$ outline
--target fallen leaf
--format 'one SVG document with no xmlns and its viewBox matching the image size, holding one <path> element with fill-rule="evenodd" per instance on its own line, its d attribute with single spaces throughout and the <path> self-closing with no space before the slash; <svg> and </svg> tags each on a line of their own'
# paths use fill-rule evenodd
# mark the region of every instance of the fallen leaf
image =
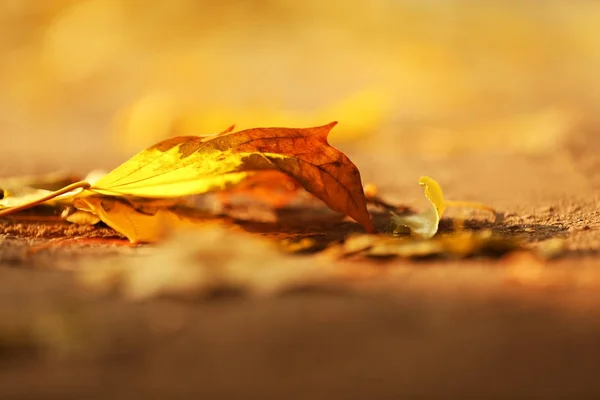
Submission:
<svg viewBox="0 0 600 400">
<path fill-rule="evenodd" d="M 348 237 L 343 244 L 333 246 L 325 253 L 329 256 L 336 258 L 354 256 L 416 258 L 438 256 L 463 258 L 476 255 L 497 256 L 513 251 L 523 249 L 520 242 L 495 235 L 489 230 L 477 231 L 479 232 L 467 231 L 457 232 L 429 239 L 416 239 L 405 237 L 395 237 L 383 235 L 373 235 L 359 234 Z"/>
<path fill-rule="evenodd" d="M 453 256 L 462 257 L 467 257 L 475 255 L 498 256 L 511 252 L 524 249 L 522 242 L 515 238 L 508 238 L 495 234 L 491 230 L 485 229 L 480 231 L 460 231 L 445 235 L 440 236 L 439 240 L 443 243 L 444 252 Z"/>
<path fill-rule="evenodd" d="M 154 198 L 176 197 L 203 193 L 227 188 L 239 183 L 260 170 L 278 170 L 292 177 L 308 191 L 326 203 L 331 209 L 344 213 L 357 221 L 369 232 L 376 232 L 367 210 L 359 170 L 345 155 L 327 143 L 327 137 L 336 122 L 324 126 L 303 129 L 281 128 L 259 128 L 230 133 L 226 131 L 216 135 L 203 137 L 185 136 L 171 138 L 142 151 L 102 178 L 89 188 L 88 192 L 112 196 L 136 196 Z"/>
<path fill-rule="evenodd" d="M 461 207 L 481 209 L 491 212 L 496 218 L 496 212 L 491 208 L 480 203 L 460 201 L 451 201 L 445 200 L 441 187 L 433 178 L 426 176 L 422 176 L 419 180 L 419 184 L 424 187 L 425 196 L 431 204 L 431 208 L 423 212 L 417 214 L 399 215 L 391 211 L 392 216 L 393 234 L 401 233 L 407 227 L 412 237 L 419 239 L 428 239 L 434 236 L 438 232 L 439 222 L 447 207 Z"/>
<path fill-rule="evenodd" d="M 412 236 L 419 239 L 428 239 L 434 236 L 437 232 L 441 217 L 446 207 L 441 187 L 436 181 L 429 177 L 425 176 L 419 179 L 419 184 L 425 188 L 425 195 L 433 207 L 428 210 L 418 214 L 398 215 L 392 212 L 392 222 L 394 225 L 393 233 L 396 234 L 400 232 L 402 227 L 408 227 Z"/>
</svg>

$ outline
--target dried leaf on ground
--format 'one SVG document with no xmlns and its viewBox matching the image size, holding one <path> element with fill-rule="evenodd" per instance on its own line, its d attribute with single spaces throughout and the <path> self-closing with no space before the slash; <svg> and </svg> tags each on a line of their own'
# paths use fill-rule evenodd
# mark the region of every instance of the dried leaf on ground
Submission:
<svg viewBox="0 0 600 400">
<path fill-rule="evenodd" d="M 441 187 L 433 178 L 426 176 L 422 176 L 419 180 L 419 184 L 424 187 L 425 195 L 431 204 L 431 208 L 418 214 L 400 215 L 391 212 L 392 216 L 393 234 L 402 233 L 406 228 L 415 239 L 428 239 L 433 237 L 438 231 L 439 222 L 447 207 L 462 207 L 483 209 L 496 215 L 495 211 L 489 207 L 481 204 L 472 202 L 452 201 L 445 200 Z"/>
<path fill-rule="evenodd" d="M 286 183 L 288 192 L 294 192 L 300 185 L 332 209 L 347 215 L 357 221 L 369 232 L 375 232 L 375 228 L 368 212 L 359 171 L 347 156 L 327 143 L 327 137 L 336 122 L 324 126 L 303 129 L 283 128 L 261 128 L 232 132 L 233 127 L 213 136 L 184 136 L 171 138 L 142 151 L 106 175 L 90 177 L 90 181 L 76 182 L 55 192 L 45 192 L 29 201 L 21 200 L 13 207 L 0 210 L 0 215 L 4 216 L 51 200 L 77 197 L 77 208 L 94 214 L 109 225 L 129 238 L 133 242 L 154 241 L 160 236 L 158 226 L 173 225 L 170 221 L 180 220 L 169 210 L 157 211 L 150 214 L 153 218 L 158 218 L 158 222 L 150 222 L 148 216 L 129 207 L 130 203 L 105 199 L 103 204 L 98 195 L 131 199 L 138 198 L 163 199 L 176 198 L 229 188 L 248 179 L 257 179 L 256 185 L 266 183 L 260 174 L 282 173 L 287 176 L 282 182 Z M 290 200 L 291 193 L 284 193 L 277 203 L 284 204 Z M 278 184 L 274 179 L 269 182 L 272 186 Z"/>
<path fill-rule="evenodd" d="M 383 235 L 368 235 L 362 234 L 350 236 L 343 244 L 331 247 L 327 252 L 329 256 L 338 257 L 359 256 L 378 257 L 391 257 L 414 258 L 438 256 L 453 257 L 467 257 L 475 255 L 501 255 L 516 250 L 523 249 L 522 244 L 516 240 L 504 238 L 493 234 L 490 230 L 477 231 L 462 231 L 429 239 L 417 239 L 406 237 L 394 237 Z"/>
<path fill-rule="evenodd" d="M 418 239 L 428 239 L 434 236 L 437 232 L 440 220 L 445 210 L 446 206 L 441 187 L 436 181 L 429 177 L 424 176 L 419 179 L 419 184 L 425 188 L 425 195 L 431 204 L 431 208 L 419 214 L 399 215 L 392 212 L 393 233 L 400 233 L 404 227 L 408 228 L 412 236 Z"/>
<path fill-rule="evenodd" d="M 327 137 L 336 122 L 319 127 L 302 129 L 282 128 L 260 128 L 202 137 L 190 136 L 175 137 L 159 143 L 139 153 L 105 176 L 89 188 L 89 192 L 113 196 L 135 196 L 157 198 L 184 196 L 227 188 L 238 183 L 259 171 L 270 170 L 280 171 L 292 177 L 308 191 L 323 201 L 331 208 L 352 217 L 369 232 L 376 232 L 367 209 L 359 171 L 348 157 L 327 143 Z"/>
</svg>

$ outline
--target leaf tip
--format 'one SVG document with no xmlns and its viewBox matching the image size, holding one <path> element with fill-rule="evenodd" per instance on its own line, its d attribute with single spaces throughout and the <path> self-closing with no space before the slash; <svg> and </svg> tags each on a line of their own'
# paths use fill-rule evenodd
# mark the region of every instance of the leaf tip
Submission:
<svg viewBox="0 0 600 400">
<path fill-rule="evenodd" d="M 337 121 L 333 121 L 325 125 L 313 128 L 315 133 L 320 136 L 324 139 L 326 140 L 330 132 L 338 123 Z"/>
<path fill-rule="evenodd" d="M 222 131 L 217 134 L 217 136 L 222 135 L 224 135 L 233 132 L 233 131 L 235 128 L 236 124 L 233 124 L 231 125 Z"/>
<path fill-rule="evenodd" d="M 324 128 L 326 128 L 328 134 L 338 123 L 338 121 L 333 121 L 328 124 L 324 125 Z"/>
</svg>

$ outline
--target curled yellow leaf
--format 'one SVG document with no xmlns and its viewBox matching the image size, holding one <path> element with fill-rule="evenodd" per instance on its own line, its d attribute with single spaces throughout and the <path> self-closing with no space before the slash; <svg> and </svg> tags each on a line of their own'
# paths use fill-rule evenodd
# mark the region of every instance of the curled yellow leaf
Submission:
<svg viewBox="0 0 600 400">
<path fill-rule="evenodd" d="M 392 223 L 394 226 L 393 234 L 400 233 L 403 227 L 409 228 L 412 237 L 419 239 L 428 239 L 434 236 L 438 230 L 439 222 L 446 206 L 442 190 L 439 184 L 434 179 L 424 176 L 419 179 L 419 184 L 424 187 L 425 195 L 433 207 L 428 210 L 418 214 L 406 215 L 400 216 L 391 211 L 392 217 Z"/>
<path fill-rule="evenodd" d="M 407 228 L 412 236 L 417 239 L 428 239 L 432 237 L 437 233 L 440 221 L 447 207 L 463 207 L 481 209 L 491 212 L 495 215 L 495 211 L 489 207 L 478 203 L 459 201 L 449 201 L 445 199 L 440 185 L 433 178 L 426 176 L 422 176 L 419 180 L 419 184 L 424 187 L 424 192 L 432 207 L 426 211 L 418 214 L 406 215 L 398 215 L 392 212 L 393 233 L 396 234 L 402 232 L 403 228 Z"/>
</svg>

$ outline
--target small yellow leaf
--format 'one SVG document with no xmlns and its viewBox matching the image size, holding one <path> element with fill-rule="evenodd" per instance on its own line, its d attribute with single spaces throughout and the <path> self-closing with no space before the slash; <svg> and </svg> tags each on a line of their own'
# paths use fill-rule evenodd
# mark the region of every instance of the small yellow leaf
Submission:
<svg viewBox="0 0 600 400">
<path fill-rule="evenodd" d="M 387 258 L 392 257 L 415 258 L 439 256 L 461 258 L 477 255 L 498 256 L 517 250 L 523 250 L 522 243 L 516 240 L 496 235 L 490 230 L 483 230 L 479 231 L 462 231 L 423 240 L 416 240 L 405 237 L 393 237 L 382 235 L 375 235 L 359 234 L 348 237 L 343 244 L 330 247 L 327 254 L 336 258 L 359 256 Z"/>
<path fill-rule="evenodd" d="M 409 215 L 398 215 L 392 212 L 392 222 L 395 226 L 394 233 L 399 233 L 401 227 L 408 227 L 412 236 L 418 239 L 428 239 L 434 236 L 438 230 L 439 222 L 446 207 L 442 190 L 439 184 L 434 179 L 424 176 L 419 179 L 419 184 L 425 188 L 425 195 L 432 205 L 432 208 L 422 213 Z"/>
<path fill-rule="evenodd" d="M 434 236 L 437 232 L 439 226 L 439 222 L 443 215 L 447 207 L 462 207 L 480 209 L 490 212 L 496 216 L 495 210 L 483 204 L 473 202 L 457 201 L 451 201 L 445 200 L 441 187 L 433 178 L 426 176 L 422 176 L 419 180 L 419 184 L 424 187 L 425 196 L 431 204 L 432 208 L 419 214 L 405 215 L 400 216 L 391 211 L 394 228 L 393 233 L 396 234 L 401 232 L 404 227 L 408 228 L 413 237 L 419 239 L 428 239 Z"/>
<path fill-rule="evenodd" d="M 432 204 L 436 210 L 438 217 L 441 218 L 447 206 L 446 202 L 444 198 L 442 190 L 440 186 L 433 178 L 426 176 L 422 176 L 419 180 L 419 184 L 424 187 L 425 191 L 425 195 Z"/>
</svg>

